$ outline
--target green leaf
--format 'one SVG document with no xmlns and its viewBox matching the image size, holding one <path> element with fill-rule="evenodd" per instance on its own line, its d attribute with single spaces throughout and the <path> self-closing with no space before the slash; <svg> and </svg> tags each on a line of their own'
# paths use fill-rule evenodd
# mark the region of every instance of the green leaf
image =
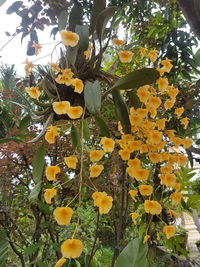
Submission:
<svg viewBox="0 0 200 267">
<path fill-rule="evenodd" d="M 200 66 L 200 49 L 198 49 L 194 56 L 195 65 L 196 67 Z"/>
<path fill-rule="evenodd" d="M 97 34 L 100 44 L 101 44 L 101 40 L 102 40 L 105 29 L 107 24 L 111 17 L 113 17 L 114 14 L 117 9 L 116 7 L 109 7 L 101 11 L 97 18 L 96 26 L 96 30 Z"/>
<path fill-rule="evenodd" d="M 30 193 L 28 198 L 30 202 L 34 202 L 37 198 L 41 190 L 41 187 L 42 183 L 40 180 L 40 182 L 36 184 L 34 188 L 32 189 L 31 193 Z"/>
<path fill-rule="evenodd" d="M 38 206 L 40 210 L 41 211 L 46 215 L 51 215 L 51 211 L 49 205 L 44 203 L 41 201 L 39 201 Z"/>
<path fill-rule="evenodd" d="M 5 267 L 6 265 L 6 261 L 8 254 L 8 250 L 9 244 L 7 239 L 6 232 L 2 229 L 0 229 L 0 267 Z"/>
<path fill-rule="evenodd" d="M 72 66 L 73 66 L 74 68 L 75 64 L 77 58 L 78 50 L 78 46 L 74 46 L 76 47 L 68 47 L 66 54 L 67 59 Z"/>
<path fill-rule="evenodd" d="M 116 82 L 111 89 L 111 90 L 116 89 L 121 89 L 119 90 L 126 89 L 133 89 L 142 86 L 151 84 L 155 82 L 160 77 L 159 73 L 156 69 L 152 68 L 145 68 L 131 72 Z"/>
<path fill-rule="evenodd" d="M 143 243 L 143 239 L 141 236 L 140 238 L 136 238 L 131 241 L 123 250 L 118 257 L 115 263 L 114 267 L 123 267 L 121 266 L 128 267 L 146 267 L 147 265 L 147 256 L 148 248 L 147 244 L 145 244 Z"/>
<path fill-rule="evenodd" d="M 69 30 L 74 32 L 75 30 L 75 26 L 78 25 L 82 25 L 83 14 L 83 10 L 82 6 L 78 3 L 75 3 L 70 13 L 69 18 L 69 26 L 68 28 Z"/>
<path fill-rule="evenodd" d="M 96 121 L 96 123 L 99 127 L 100 131 L 100 135 L 104 137 L 104 136 L 106 137 L 110 137 L 110 135 L 108 127 L 103 119 L 99 114 L 95 114 L 94 116 Z"/>
<path fill-rule="evenodd" d="M 90 82 L 86 82 L 86 84 L 84 90 L 84 98 L 86 106 L 90 113 L 94 114 L 100 111 L 101 105 L 101 92 L 100 85 L 99 81 L 95 81 L 94 83 Z"/>
<path fill-rule="evenodd" d="M 63 10 L 63 12 L 62 10 L 58 17 L 58 27 L 59 31 L 65 29 L 67 24 L 68 16 L 68 12 L 67 10 Z"/>
<path fill-rule="evenodd" d="M 123 128 L 124 133 L 128 134 L 129 133 L 131 132 L 131 125 L 130 123 L 128 110 L 125 102 L 122 96 L 119 91 L 115 91 L 115 89 L 112 93 L 113 99 L 113 101 L 115 105 L 115 109 L 118 120 L 120 121 Z"/>
<path fill-rule="evenodd" d="M 39 248 L 41 244 L 39 243 L 35 244 L 32 244 L 25 249 L 24 252 L 25 255 L 29 256 L 36 252 L 38 248 Z"/>
<path fill-rule="evenodd" d="M 19 128 L 20 134 L 25 134 L 26 131 L 29 124 L 31 120 L 31 117 L 32 116 L 28 115 L 24 117 L 21 121 L 19 125 Z"/>
<path fill-rule="evenodd" d="M 24 141 L 19 138 L 21 137 L 16 137 L 14 138 L 6 138 L 0 139 L 0 143 L 5 143 L 13 141 L 12 142 L 20 143 L 24 143 Z"/>
<path fill-rule="evenodd" d="M 97 18 L 101 11 L 105 9 L 106 7 L 106 0 L 95 0 L 91 11 L 90 27 L 90 31 L 92 35 L 93 34 L 95 30 L 96 26 Z"/>
<path fill-rule="evenodd" d="M 131 104 L 131 106 L 135 108 L 135 109 L 140 108 L 142 103 L 140 101 L 139 97 L 137 95 L 135 90 L 131 90 L 133 91 L 127 91 L 127 94 Z"/>
<path fill-rule="evenodd" d="M 80 40 L 79 38 L 79 48 L 84 51 L 87 50 L 87 49 L 89 45 L 89 29 L 87 25 L 76 25 L 75 31 L 79 36 Z"/>
<path fill-rule="evenodd" d="M 39 146 L 35 154 L 32 162 L 33 170 L 32 175 L 33 173 L 33 178 L 36 183 L 40 181 L 42 177 L 43 173 L 44 166 L 45 162 L 45 148 L 44 144 L 43 144 Z"/>
<path fill-rule="evenodd" d="M 82 124 L 83 128 L 83 137 L 87 142 L 90 138 L 90 134 L 89 130 L 88 123 L 87 119 L 84 119 L 83 122 L 83 126 Z"/>
<path fill-rule="evenodd" d="M 73 124 L 71 128 L 71 132 L 72 146 L 76 149 L 74 150 L 78 149 L 76 150 L 80 151 L 81 144 L 80 143 L 80 135 L 78 130 Z"/>
<path fill-rule="evenodd" d="M 8 0 L 0 0 L 0 6 L 1 6 Z"/>
</svg>

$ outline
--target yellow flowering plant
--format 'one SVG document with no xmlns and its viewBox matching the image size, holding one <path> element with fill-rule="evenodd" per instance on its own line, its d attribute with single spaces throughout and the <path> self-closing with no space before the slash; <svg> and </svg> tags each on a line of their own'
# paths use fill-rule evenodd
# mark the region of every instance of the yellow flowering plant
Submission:
<svg viewBox="0 0 200 267">
<path fill-rule="evenodd" d="M 177 100 L 179 96 L 179 89 L 171 83 L 170 72 L 173 67 L 173 60 L 166 58 L 161 60 L 159 50 L 140 47 L 128 48 L 125 41 L 115 38 L 111 41 L 109 36 L 106 44 L 104 39 L 106 22 L 113 17 L 116 11 L 115 7 L 109 7 L 109 16 L 102 21 L 102 27 L 94 23 L 89 30 L 87 25 L 77 24 L 67 30 L 60 29 L 61 57 L 56 62 L 50 62 L 48 72 L 39 67 L 42 78 L 35 86 L 24 89 L 39 108 L 36 112 L 38 121 L 44 121 L 44 128 L 34 141 L 44 136 L 47 161 L 43 145 L 37 155 L 41 162 L 48 161 L 44 173 L 45 178 L 38 183 L 38 176 L 43 177 L 43 169 L 38 161 L 40 175 L 34 170 L 35 188 L 42 190 L 43 194 L 36 194 L 46 203 L 50 209 L 48 220 L 53 221 L 59 231 L 56 237 L 59 242 L 60 255 L 54 266 L 62 266 L 69 259 L 81 258 L 87 252 L 85 238 L 81 230 L 84 214 L 80 214 L 80 209 L 84 210 L 87 204 L 96 215 L 96 230 L 89 234 L 94 235 L 87 264 L 90 265 L 96 251 L 101 224 L 105 219 L 108 223 L 115 240 L 115 252 L 112 260 L 117 262 L 118 248 L 125 245 L 123 238 L 128 226 L 136 232 L 134 242 L 139 242 L 145 251 L 155 242 L 167 245 L 169 240 L 173 239 L 176 234 L 175 219 L 181 213 L 181 205 L 184 200 L 183 184 L 179 172 L 181 168 L 187 164 L 188 160 L 185 152 L 192 144 L 192 139 L 184 137 L 190 122 L 184 109 Z M 111 44 L 117 65 L 121 71 L 106 72 L 101 66 L 103 55 L 109 43 Z M 25 71 L 28 77 L 31 73 L 34 65 L 26 61 Z M 67 226 L 70 230 L 64 238 L 65 231 L 63 226 Z M 180 136 L 176 129 L 180 129 L 184 133 Z M 34 43 L 35 50 L 41 48 Z"/>
</svg>

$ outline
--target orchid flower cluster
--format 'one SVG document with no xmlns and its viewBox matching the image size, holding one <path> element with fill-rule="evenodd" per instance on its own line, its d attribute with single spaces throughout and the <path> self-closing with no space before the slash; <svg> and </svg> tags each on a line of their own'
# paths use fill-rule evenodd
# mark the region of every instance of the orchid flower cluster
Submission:
<svg viewBox="0 0 200 267">
<path fill-rule="evenodd" d="M 176 229 L 174 225 L 168 225 L 163 221 L 161 216 L 164 208 L 173 219 L 180 215 L 175 211 L 183 196 L 181 192 L 182 186 L 180 182 L 177 178 L 177 172 L 180 166 L 187 164 L 188 159 L 181 151 L 190 147 L 192 143 L 192 139 L 178 137 L 175 130 L 170 128 L 168 123 L 169 119 L 168 113 L 172 116 L 176 116 L 178 122 L 183 129 L 188 129 L 189 118 L 183 116 L 184 112 L 184 107 L 175 107 L 177 94 L 179 94 L 179 90 L 169 83 L 167 78 L 163 77 L 164 73 L 169 73 L 173 66 L 170 59 L 165 59 L 160 62 L 161 67 L 156 67 L 161 76 L 156 82 L 154 86 L 148 84 L 138 88 L 136 93 L 141 103 L 141 107 L 137 108 L 131 107 L 129 111 L 129 118 L 131 125 L 131 133 L 125 134 L 120 122 L 118 122 L 118 129 L 120 133 L 120 139 L 115 138 L 102 137 L 98 146 L 102 149 L 94 149 L 89 152 L 90 166 L 88 166 L 90 177 L 93 181 L 99 177 L 104 175 L 104 165 L 99 163 L 106 155 L 117 151 L 121 160 L 125 162 L 126 166 L 126 175 L 132 181 L 129 194 L 133 201 L 141 201 L 143 209 L 137 210 L 133 210 L 130 215 L 134 224 L 139 223 L 142 215 L 158 216 L 162 222 L 162 231 L 168 239 L 175 235 Z M 50 63 L 52 69 L 57 75 L 55 81 L 60 84 L 64 84 L 68 86 L 73 86 L 76 93 L 81 94 L 84 89 L 84 83 L 78 77 L 74 78 L 74 74 L 71 69 L 61 69 L 56 63 Z M 80 256 L 84 247 L 80 240 L 75 239 L 73 234 L 72 239 L 68 239 L 62 243 L 61 248 L 62 257 L 56 264 L 57 267 L 62 266 L 67 258 L 76 258 Z M 53 111 L 59 115 L 64 114 L 68 115 L 72 120 L 84 117 L 84 109 L 80 106 L 71 106 L 70 101 L 59 101 L 52 103 Z M 113 198 L 105 192 L 96 191 L 90 194 L 94 207 L 97 207 L 100 215 L 109 213 L 113 205 Z M 64 207 L 58 207 L 54 210 L 53 215 L 58 225 L 69 225 L 75 211 L 69 206 Z M 132 51 L 123 50 L 124 40 L 113 39 L 113 43 L 118 49 L 119 60 L 123 63 L 129 63 L 133 60 L 134 54 Z M 75 33 L 64 30 L 60 32 L 62 41 L 65 46 L 75 47 L 79 40 L 79 36 Z M 66 164 L 69 169 L 75 170 L 80 159 L 81 167 L 83 169 L 83 142 L 81 139 L 82 145 L 81 156 L 72 155 L 63 159 L 63 164 Z M 60 136 L 58 127 L 52 125 L 47 128 L 45 139 L 49 144 L 54 144 L 56 139 Z M 56 177 L 62 170 L 58 165 L 46 167 L 45 173 L 47 180 L 53 183 L 56 181 Z M 141 58 L 147 57 L 153 65 L 157 59 L 158 51 L 145 48 L 139 48 Z M 55 186 L 44 190 L 44 198 L 47 204 L 51 204 L 52 200 L 59 193 Z M 164 199 L 157 194 L 157 186 L 155 186 L 155 169 L 158 174 L 159 184 L 163 191 L 168 189 L 169 196 Z M 26 88 L 26 92 L 33 98 L 38 99 L 41 93 L 38 87 Z M 144 239 L 144 243 L 151 239 L 151 232 L 150 225 L 147 225 Z M 90 56 L 91 44 L 84 53 L 87 59 Z"/>
</svg>

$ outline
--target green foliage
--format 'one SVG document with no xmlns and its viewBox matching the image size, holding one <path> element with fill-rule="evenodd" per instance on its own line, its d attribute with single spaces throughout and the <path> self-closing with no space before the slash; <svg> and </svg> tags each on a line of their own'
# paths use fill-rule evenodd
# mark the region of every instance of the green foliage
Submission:
<svg viewBox="0 0 200 267">
<path fill-rule="evenodd" d="M 32 189 L 30 194 L 28 198 L 31 203 L 37 200 L 37 198 L 41 190 L 42 183 L 41 182 L 41 181 L 37 183 L 33 189 Z"/>
<path fill-rule="evenodd" d="M 79 48 L 84 51 L 87 50 L 89 43 L 89 29 L 87 25 L 76 25 L 75 31 L 79 36 L 80 40 L 79 38 Z"/>
<path fill-rule="evenodd" d="M 90 27 L 91 34 L 93 34 L 95 30 L 98 16 L 101 12 L 102 11 L 106 8 L 106 0 L 94 0 L 94 4 L 93 4 L 91 12 Z"/>
<path fill-rule="evenodd" d="M 72 145 L 76 151 L 76 148 L 79 152 L 80 150 L 80 146 L 81 148 L 80 141 L 80 134 L 77 128 L 78 127 L 76 127 L 73 125 L 72 124 L 71 131 L 71 135 Z"/>
<path fill-rule="evenodd" d="M 100 111 L 101 105 L 101 90 L 99 81 L 95 81 L 94 83 L 88 82 L 86 82 L 84 90 L 84 98 L 86 106 L 90 113 L 95 114 Z"/>
<path fill-rule="evenodd" d="M 35 153 L 32 164 L 33 170 L 32 175 L 33 173 L 33 178 L 36 183 L 39 183 L 41 180 L 43 173 L 43 171 L 45 163 L 45 145 L 43 144 L 39 146 Z"/>
<path fill-rule="evenodd" d="M 100 136 L 103 136 L 110 137 L 110 135 L 108 127 L 105 122 L 103 118 L 98 114 L 96 114 L 94 115 L 96 123 L 100 130 Z"/>
<path fill-rule="evenodd" d="M 0 267 L 5 267 L 6 265 L 6 261 L 8 254 L 8 248 L 9 244 L 7 239 L 6 232 L 2 229 L 0 227 Z"/>
<path fill-rule="evenodd" d="M 147 253 L 148 249 L 147 244 L 144 244 L 143 241 L 143 237 L 139 237 L 141 238 L 136 238 L 129 243 L 123 250 L 118 257 L 115 263 L 115 267 L 119 267 L 123 266 L 130 267 L 146 267 L 147 265 Z"/>
<path fill-rule="evenodd" d="M 118 89 L 122 90 L 123 89 L 132 89 L 137 88 L 144 85 L 155 83 L 155 82 L 160 76 L 157 70 L 156 69 L 146 68 L 142 68 L 144 69 L 137 70 L 129 73 L 122 78 L 121 78 L 112 86 L 111 90 L 116 89 L 114 90 Z"/>
</svg>

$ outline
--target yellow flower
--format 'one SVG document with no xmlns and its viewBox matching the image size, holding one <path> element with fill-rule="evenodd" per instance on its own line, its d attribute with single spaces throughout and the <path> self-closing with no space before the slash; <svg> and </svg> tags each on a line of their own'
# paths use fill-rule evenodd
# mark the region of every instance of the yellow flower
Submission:
<svg viewBox="0 0 200 267">
<path fill-rule="evenodd" d="M 174 114 L 176 114 L 179 119 L 182 114 L 183 114 L 184 110 L 184 107 L 180 107 L 182 108 L 176 108 Z"/>
<path fill-rule="evenodd" d="M 100 150 L 94 150 L 90 151 L 90 161 L 95 162 L 96 162 L 102 159 L 103 155 L 104 155 L 104 151 Z"/>
<path fill-rule="evenodd" d="M 88 46 L 87 50 L 84 51 L 85 58 L 88 59 L 89 59 L 91 51 L 92 47 L 93 48 L 92 44 L 88 44 L 90 45 Z"/>
<path fill-rule="evenodd" d="M 150 185 L 142 185 L 138 186 L 138 187 L 141 195 L 148 196 L 150 196 L 151 195 L 153 191 L 153 187 Z"/>
<path fill-rule="evenodd" d="M 94 201 L 94 206 L 99 206 L 99 201 L 103 196 L 107 196 L 107 193 L 105 192 L 97 192 L 97 191 L 93 193 L 92 196 L 92 197 Z"/>
<path fill-rule="evenodd" d="M 148 137 L 148 142 L 151 144 L 158 145 L 162 140 L 163 135 L 162 132 L 157 131 L 159 130 L 154 130 L 152 131 L 151 131 Z"/>
<path fill-rule="evenodd" d="M 151 50 L 148 55 L 148 59 L 149 58 L 151 62 L 155 62 L 157 58 L 157 55 L 158 51 L 156 50 Z"/>
<path fill-rule="evenodd" d="M 53 109 L 55 113 L 59 115 L 63 114 L 67 114 L 67 112 L 70 107 L 70 102 L 66 101 L 61 101 L 59 102 L 53 102 Z"/>
<path fill-rule="evenodd" d="M 150 94 L 148 90 L 149 88 L 149 86 L 141 86 L 143 87 L 139 87 L 137 90 L 137 95 L 139 98 L 141 102 L 146 104 L 150 96 Z"/>
<path fill-rule="evenodd" d="M 140 150 L 141 142 L 142 141 L 139 140 L 135 141 L 130 141 L 127 146 L 127 148 L 129 151 L 131 153 L 135 151 Z"/>
<path fill-rule="evenodd" d="M 134 167 L 128 167 L 126 170 L 129 175 L 133 178 L 134 178 L 138 181 L 146 181 L 148 178 L 149 174 L 149 170 L 144 169 L 140 168 L 135 169 Z"/>
<path fill-rule="evenodd" d="M 40 95 L 41 95 L 41 93 L 38 87 L 26 87 L 25 90 L 29 95 L 31 98 L 36 99 L 38 100 Z"/>
<path fill-rule="evenodd" d="M 167 240 L 168 239 L 174 236 L 176 231 L 176 228 L 174 226 L 170 225 L 171 226 L 165 226 L 163 227 L 163 231 L 166 235 Z"/>
<path fill-rule="evenodd" d="M 55 267 L 62 267 L 63 265 L 66 261 L 66 259 L 62 258 L 60 258 L 56 263 Z"/>
<path fill-rule="evenodd" d="M 58 129 L 56 126 L 49 126 L 47 129 L 47 131 L 45 135 L 45 140 L 50 144 L 54 144 L 55 142 L 55 137 L 58 136 L 59 136 Z"/>
<path fill-rule="evenodd" d="M 103 150 L 106 152 L 112 152 L 114 149 L 115 144 L 114 140 L 110 139 L 112 138 L 103 137 L 100 142 L 101 145 L 103 145 Z"/>
<path fill-rule="evenodd" d="M 176 191 L 176 192 L 180 191 L 181 187 L 181 183 L 175 183 L 173 187 Z"/>
<path fill-rule="evenodd" d="M 136 224 L 136 220 L 139 216 L 139 214 L 135 212 L 134 212 L 130 214 L 132 218 L 133 223 Z"/>
<path fill-rule="evenodd" d="M 148 153 L 148 156 L 151 162 L 154 163 L 154 164 L 159 162 L 160 161 L 160 157 L 158 153 L 150 153 L 152 152 Z"/>
<path fill-rule="evenodd" d="M 158 130 L 164 130 L 165 128 L 166 119 L 164 118 L 162 119 L 160 119 L 156 121 L 156 125 L 158 128 Z"/>
<path fill-rule="evenodd" d="M 104 168 L 104 166 L 102 165 L 93 165 L 89 167 L 90 171 L 90 176 L 91 178 L 95 178 L 99 176 L 103 170 Z"/>
<path fill-rule="evenodd" d="M 77 119 L 81 117 L 83 113 L 83 108 L 80 106 L 77 106 L 73 107 L 69 107 L 67 110 L 67 115 L 72 119 Z"/>
<path fill-rule="evenodd" d="M 182 154 L 178 154 L 178 160 L 175 162 L 178 162 L 179 166 L 184 166 L 188 161 L 187 157 Z"/>
<path fill-rule="evenodd" d="M 140 147 L 140 153 L 147 153 L 148 152 L 148 148 L 147 144 L 142 144 Z"/>
<path fill-rule="evenodd" d="M 153 215 L 157 214 L 157 215 L 161 213 L 162 209 L 161 205 L 156 201 L 150 200 L 145 200 L 144 204 L 145 212 L 148 213 L 152 214 Z"/>
<path fill-rule="evenodd" d="M 176 88 L 173 86 L 168 86 L 167 90 L 167 94 L 169 95 L 171 99 L 175 99 L 179 92 L 178 88 Z"/>
<path fill-rule="evenodd" d="M 175 217 L 179 217 L 180 215 L 176 212 L 175 211 L 170 209 L 170 210 L 167 211 L 168 214 L 172 217 L 172 216 Z"/>
<path fill-rule="evenodd" d="M 129 192 L 128 192 L 133 200 L 136 201 L 137 201 L 135 198 L 136 194 L 137 196 L 138 191 L 136 190 L 129 190 Z"/>
<path fill-rule="evenodd" d="M 78 43 L 79 39 L 79 35 L 70 31 L 62 30 L 60 31 L 62 43 L 66 46 L 68 46 L 75 47 Z"/>
<path fill-rule="evenodd" d="M 121 51 L 118 53 L 120 61 L 123 63 L 130 63 L 132 60 L 134 53 L 133 53 L 130 51 Z"/>
<path fill-rule="evenodd" d="M 72 79 L 72 78 L 74 74 L 71 69 L 72 68 L 64 68 L 66 69 L 62 69 L 61 71 L 64 76 L 68 78 Z"/>
<path fill-rule="evenodd" d="M 35 55 L 37 56 L 41 51 L 42 46 L 38 43 L 37 44 L 34 40 L 32 46 L 33 47 L 35 48 Z"/>
<path fill-rule="evenodd" d="M 166 59 L 161 61 L 161 65 L 163 65 L 166 73 L 167 71 L 169 73 L 171 70 L 173 66 L 170 62 L 173 60 L 167 59 Z"/>
<path fill-rule="evenodd" d="M 45 174 L 47 178 L 47 180 L 52 181 L 56 180 L 56 175 L 61 172 L 61 171 L 60 167 L 56 166 L 48 166 L 47 168 L 46 166 L 45 173 Z"/>
<path fill-rule="evenodd" d="M 166 69 L 164 68 L 157 68 L 156 69 L 159 73 L 161 77 L 166 71 Z"/>
<path fill-rule="evenodd" d="M 30 61 L 29 62 L 26 58 L 26 61 L 22 63 L 24 64 L 25 64 L 25 65 L 24 69 L 27 77 L 29 77 L 31 73 L 33 68 L 34 68 L 34 64 Z"/>
<path fill-rule="evenodd" d="M 139 126 L 141 123 L 142 122 L 142 118 L 140 116 L 136 115 L 129 115 L 129 118 L 132 126 Z"/>
<path fill-rule="evenodd" d="M 128 161 L 128 165 L 129 167 L 140 168 L 140 160 L 137 158 L 133 158 L 135 159 L 129 159 Z"/>
<path fill-rule="evenodd" d="M 68 167 L 69 168 L 76 169 L 76 166 L 78 162 L 78 160 L 76 156 L 70 156 L 68 157 L 64 157 L 64 161 L 65 163 Z"/>
<path fill-rule="evenodd" d="M 123 128 L 120 121 L 118 121 L 118 130 L 122 135 L 123 133 Z"/>
<path fill-rule="evenodd" d="M 177 131 L 174 130 L 166 130 L 166 134 L 167 134 L 169 138 L 173 138 L 175 136 L 175 132 Z"/>
<path fill-rule="evenodd" d="M 166 110 L 170 109 L 174 106 L 175 102 L 175 100 L 173 99 L 168 99 L 170 100 L 166 100 L 164 104 L 164 106 Z"/>
<path fill-rule="evenodd" d="M 129 150 L 125 149 L 121 150 L 118 151 L 120 152 L 118 152 L 122 159 L 122 160 L 126 161 L 124 160 L 129 160 L 130 158 L 130 154 Z"/>
<path fill-rule="evenodd" d="M 61 248 L 61 252 L 63 257 L 66 258 L 78 258 L 81 254 L 83 249 L 83 245 L 81 241 L 77 239 L 68 239 L 62 243 Z"/>
<path fill-rule="evenodd" d="M 167 152 L 161 152 L 160 155 L 160 162 L 167 161 L 169 160 L 169 153 Z"/>
<path fill-rule="evenodd" d="M 188 148 L 192 145 L 193 141 L 191 138 L 186 138 L 182 140 L 182 145 L 183 143 L 184 148 Z"/>
<path fill-rule="evenodd" d="M 158 83 L 158 88 L 160 92 L 162 92 L 166 91 L 166 90 L 168 86 L 168 79 L 166 78 L 159 78 L 156 82 L 157 85 Z"/>
<path fill-rule="evenodd" d="M 113 38 L 112 41 L 114 45 L 119 46 L 123 45 L 126 43 L 122 40 L 120 40 L 116 38 Z"/>
<path fill-rule="evenodd" d="M 145 235 L 143 242 L 143 243 L 147 243 L 148 239 L 149 241 L 150 235 Z"/>
<path fill-rule="evenodd" d="M 51 67 L 52 70 L 56 73 L 60 72 L 61 70 L 57 63 L 48 63 Z"/>
<path fill-rule="evenodd" d="M 126 142 L 132 141 L 134 138 L 131 134 L 123 134 L 122 136 L 122 140 Z"/>
<path fill-rule="evenodd" d="M 148 110 L 147 109 L 139 108 L 135 111 L 137 111 L 137 115 L 143 119 L 147 116 L 148 112 Z"/>
<path fill-rule="evenodd" d="M 165 173 L 162 180 L 162 184 L 169 187 L 173 187 L 175 185 L 176 181 L 176 176 L 174 174 L 170 173 L 166 173 L 166 175 Z"/>
<path fill-rule="evenodd" d="M 184 129 L 186 129 L 188 125 L 190 119 L 187 117 L 183 118 L 180 120 L 180 122 L 184 127 Z"/>
<path fill-rule="evenodd" d="M 81 82 L 83 81 L 77 78 L 75 78 L 72 82 L 72 84 L 75 88 L 74 92 L 81 94 L 83 90 L 84 86 L 83 82 Z"/>
<path fill-rule="evenodd" d="M 175 192 L 171 194 L 170 197 L 172 200 L 174 205 L 177 205 L 180 201 L 182 197 L 182 194 L 179 192 Z"/>
<path fill-rule="evenodd" d="M 147 48 L 141 48 L 139 49 L 141 57 L 143 58 L 146 54 L 148 50 Z"/>
<path fill-rule="evenodd" d="M 66 225 L 70 224 L 70 223 L 72 216 L 73 212 L 72 208 L 68 207 L 58 207 L 54 210 L 53 215 L 59 226 L 60 225 Z"/>
<path fill-rule="evenodd" d="M 98 200 L 99 213 L 102 214 L 107 214 L 110 210 L 112 207 L 113 198 L 110 196 L 101 196 Z"/>
<path fill-rule="evenodd" d="M 158 97 L 152 96 L 150 97 L 149 98 L 149 99 L 147 107 L 149 106 L 151 108 L 157 109 L 161 104 L 162 102 L 160 98 Z"/>
<path fill-rule="evenodd" d="M 57 190 L 53 188 L 51 189 L 45 189 L 44 192 L 44 197 L 45 201 L 47 204 L 51 204 L 51 201 L 53 197 L 57 195 Z"/>
<path fill-rule="evenodd" d="M 165 165 L 160 168 L 161 173 L 165 173 L 163 174 L 167 173 L 171 173 L 172 171 L 172 167 L 169 165 Z"/>
<path fill-rule="evenodd" d="M 68 86 L 70 86 L 72 84 L 73 80 L 72 78 L 67 75 L 63 74 L 59 74 L 58 77 L 55 78 L 55 81 L 59 84 L 64 84 Z"/>
</svg>

